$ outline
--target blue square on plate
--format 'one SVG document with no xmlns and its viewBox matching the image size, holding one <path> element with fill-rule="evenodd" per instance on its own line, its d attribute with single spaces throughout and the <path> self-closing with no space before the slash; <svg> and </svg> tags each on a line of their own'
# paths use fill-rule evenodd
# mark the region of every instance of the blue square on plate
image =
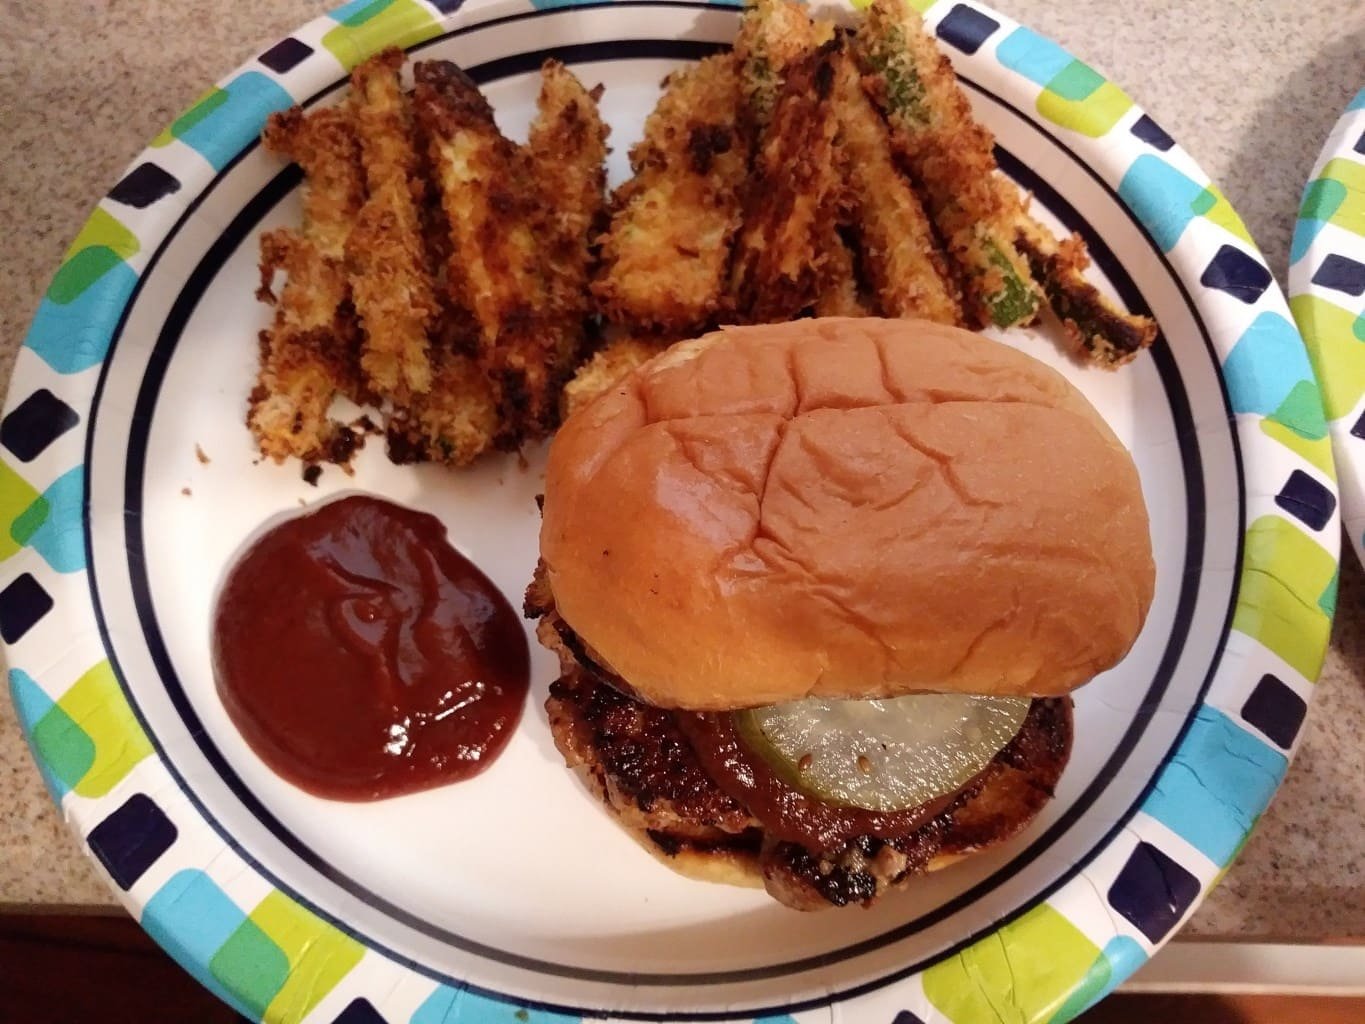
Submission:
<svg viewBox="0 0 1365 1024">
<path fill-rule="evenodd" d="M 1163 152 L 1170 150 L 1174 145 L 1174 139 L 1152 119 L 1149 115 L 1143 114 L 1132 126 L 1130 130 L 1134 136 L 1156 149 Z"/>
<path fill-rule="evenodd" d="M 176 827 L 157 804 L 145 794 L 137 793 L 92 829 L 87 839 L 90 848 L 122 890 L 128 890 L 175 841 L 178 834 Z"/>
<path fill-rule="evenodd" d="M 984 14 L 963 4 L 956 4 L 937 26 L 937 35 L 946 42 L 967 54 L 975 54 L 980 47 L 1000 26 L 996 21 Z"/>
<path fill-rule="evenodd" d="M 258 57 L 260 63 L 278 74 L 283 74 L 295 67 L 314 52 L 313 48 L 299 40 L 292 37 L 287 37 L 268 49 Z"/>
<path fill-rule="evenodd" d="M 344 1008 L 334 1019 L 333 1024 L 390 1024 L 387 1020 L 383 1017 L 367 999 L 360 997 L 355 999 Z"/>
<path fill-rule="evenodd" d="M 50 611 L 54 603 L 51 597 L 31 573 L 22 573 L 0 593 L 0 638 L 6 643 L 13 643 L 21 638 Z"/>
<path fill-rule="evenodd" d="M 75 427 L 81 418 L 73 409 L 47 389 L 39 389 L 27 397 L 0 422 L 0 443 L 23 462 L 29 462 L 43 452 L 55 439 Z"/>
<path fill-rule="evenodd" d="M 1313 284 L 1355 296 L 1365 295 L 1365 265 L 1351 258 L 1330 252 L 1325 258 L 1312 278 Z"/>
<path fill-rule="evenodd" d="M 1110 906 L 1154 943 L 1160 942 L 1175 926 L 1199 895 L 1200 885 L 1196 877 L 1156 847 L 1144 841 L 1139 843 L 1109 890 L 1107 898 Z"/>
<path fill-rule="evenodd" d="M 1330 520 L 1336 508 L 1336 499 L 1330 490 L 1306 473 L 1296 469 L 1291 474 L 1275 498 L 1275 504 L 1316 531 L 1320 531 Z"/>
<path fill-rule="evenodd" d="M 1261 678 L 1243 706 L 1241 713 L 1243 719 L 1283 749 L 1290 749 L 1306 715 L 1307 704 L 1298 694 L 1273 674 L 1266 673 Z"/>
<path fill-rule="evenodd" d="M 179 190 L 182 185 L 177 178 L 156 164 L 145 160 L 128 173 L 109 193 L 109 198 L 116 202 L 139 209 L 143 209 Z"/>
<path fill-rule="evenodd" d="M 1270 271 L 1258 260 L 1234 246 L 1223 245 L 1208 265 L 1199 282 L 1207 287 L 1225 292 L 1248 304 L 1256 302 L 1270 285 L 1272 279 Z"/>
</svg>

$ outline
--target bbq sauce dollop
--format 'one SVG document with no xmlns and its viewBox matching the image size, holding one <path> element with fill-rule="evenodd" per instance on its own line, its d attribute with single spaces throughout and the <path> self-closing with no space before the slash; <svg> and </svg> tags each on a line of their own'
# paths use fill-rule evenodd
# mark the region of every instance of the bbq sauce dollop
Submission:
<svg viewBox="0 0 1365 1024">
<path fill-rule="evenodd" d="M 256 753 L 278 774 L 311 793 L 336 800 L 373 800 L 467 779 L 486 769 L 504 748 L 521 715 L 529 683 L 529 652 L 519 617 L 490 579 L 448 544 L 444 527 L 436 517 L 366 496 L 353 495 L 274 526 L 246 550 L 227 575 L 213 619 L 213 659 L 218 691 L 233 721 Z"/>
</svg>

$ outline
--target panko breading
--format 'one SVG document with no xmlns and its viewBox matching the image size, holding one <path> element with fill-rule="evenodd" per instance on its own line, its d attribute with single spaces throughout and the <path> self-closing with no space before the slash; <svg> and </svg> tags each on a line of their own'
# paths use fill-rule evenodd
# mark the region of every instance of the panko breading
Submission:
<svg viewBox="0 0 1365 1024">
<path fill-rule="evenodd" d="M 275 307 L 274 323 L 260 335 L 261 361 L 256 385 L 249 399 L 247 423 L 262 453 L 278 463 L 291 456 L 311 463 L 328 458 L 342 428 L 327 415 L 337 392 L 349 390 L 354 376 L 352 361 L 358 334 L 347 298 L 347 278 L 339 262 L 325 258 L 316 243 L 286 228 L 261 236 L 261 298 L 273 301 L 272 280 L 278 270 L 288 275 Z"/>
<path fill-rule="evenodd" d="M 478 362 L 494 385 L 500 421 L 499 446 L 515 449 L 524 439 L 544 436 L 553 425 L 558 406 L 551 365 L 561 349 L 563 325 L 555 322 L 536 226 L 540 217 L 528 160 L 496 127 L 491 108 L 468 76 L 451 62 L 435 61 L 415 64 L 416 86 L 413 99 L 416 116 L 429 145 L 431 160 L 451 235 L 450 284 L 463 290 L 462 303 L 472 314 L 479 327 Z"/>
<path fill-rule="evenodd" d="M 407 407 L 390 417 L 387 428 L 390 457 L 396 462 L 436 461 L 455 466 L 467 465 L 489 450 L 498 429 L 498 414 L 491 385 L 474 358 L 445 347 L 432 347 L 432 386 L 428 392 L 415 398 Z"/>
<path fill-rule="evenodd" d="M 412 137 L 411 116 L 398 77 L 405 58 L 401 50 L 389 49 L 355 67 L 351 79 L 351 98 L 369 194 L 346 244 L 346 255 L 355 307 L 366 332 L 361 365 L 374 392 L 400 402 L 431 387 L 428 330 L 438 310 L 423 240 L 423 228 L 414 192 L 421 193 L 417 154 Z"/>
<path fill-rule="evenodd" d="M 858 71 L 846 54 L 838 56 L 833 101 L 839 127 L 838 145 L 843 152 L 865 271 L 885 316 L 920 318 L 957 326 L 962 322 L 960 300 L 919 199 L 897 167 L 890 150 L 887 127 L 861 87 Z"/>
<path fill-rule="evenodd" d="M 820 249 L 825 255 L 821 284 L 813 308 L 814 315 L 821 317 L 855 317 L 880 315 L 880 311 L 871 304 L 872 296 L 863 294 L 859 278 L 857 263 L 853 249 L 837 229 L 826 230 Z"/>
<path fill-rule="evenodd" d="M 1099 365 L 1113 369 L 1130 361 L 1155 341 L 1157 326 L 1153 320 L 1125 312 L 1100 292 L 1082 276 L 1090 261 L 1083 242 L 1076 235 L 1059 242 L 1048 230 L 1034 220 L 1021 208 L 1018 220 L 1018 244 L 1042 285 L 1050 306 L 1079 354 Z"/>
<path fill-rule="evenodd" d="M 355 123 L 348 106 L 342 106 L 306 112 L 297 106 L 271 115 L 262 136 L 264 148 L 300 165 L 305 174 L 302 232 L 325 258 L 339 260 L 344 257 L 347 238 L 364 201 L 365 187 Z"/>
<path fill-rule="evenodd" d="M 829 21 L 811 20 L 803 6 L 793 0 L 750 0 L 746 4 L 734 46 L 741 67 L 742 85 L 748 123 L 756 138 L 761 140 L 771 121 L 774 107 L 783 89 L 789 68 L 808 58 L 817 48 L 835 38 L 835 28 Z M 820 266 L 813 309 L 817 316 L 836 315 L 855 316 L 872 314 L 857 280 L 853 254 L 839 235 L 839 228 L 845 226 L 843 203 L 839 203 L 839 221 L 831 219 L 822 228 L 809 256 L 813 266 Z M 839 179 L 847 177 L 843 167 L 831 169 Z"/>
<path fill-rule="evenodd" d="M 591 288 L 606 319 L 632 329 L 655 328 L 682 336 L 706 326 L 724 307 L 731 242 L 741 220 L 741 195 L 749 164 L 747 134 L 741 127 L 740 79 L 734 54 L 717 54 L 668 77 L 661 100 L 645 122 L 644 137 L 629 153 L 634 176 L 614 192 L 610 227 L 602 239 L 601 269 Z"/>
<path fill-rule="evenodd" d="M 278 462 L 292 456 L 309 462 L 329 458 L 342 430 L 327 414 L 338 392 L 360 399 L 365 390 L 354 365 L 359 336 L 350 300 L 350 286 L 342 264 L 347 239 L 364 199 L 364 184 L 354 123 L 345 106 L 306 113 L 297 107 L 271 115 L 263 135 L 264 147 L 300 164 L 305 173 L 302 231 L 274 230 L 261 237 L 261 299 L 277 303 L 272 325 L 260 335 L 261 360 L 256 384 L 249 399 L 247 423 L 262 453 Z M 287 276 L 276 302 L 273 279 L 280 270 Z"/>
<path fill-rule="evenodd" d="M 1007 192 L 1015 187 L 997 173 L 990 135 L 973 119 L 968 101 L 957 82 L 948 59 L 925 30 L 920 14 L 902 0 L 873 0 L 854 36 L 854 50 L 868 75 L 864 83 L 888 119 L 893 147 L 911 172 L 929 214 L 961 274 L 970 318 L 978 325 L 1006 327 L 1034 322 L 1042 302 L 1041 294 L 1015 244 L 1012 212 L 1017 203 Z"/>
<path fill-rule="evenodd" d="M 537 117 L 530 127 L 527 149 L 532 174 L 548 223 L 542 246 L 554 315 L 562 321 L 560 344 L 551 372 L 559 380 L 570 372 L 583 344 L 591 303 L 588 287 L 593 256 L 592 241 L 606 224 L 605 162 L 608 130 L 596 105 L 601 89 L 590 91 L 560 62 L 551 59 L 543 65 Z"/>
<path fill-rule="evenodd" d="M 741 229 L 736 241 L 732 270 L 733 310 L 742 322 L 774 322 L 792 319 L 815 304 L 828 255 L 823 249 L 833 239 L 831 227 L 837 221 L 842 185 L 833 143 L 838 126 L 830 100 L 833 88 L 832 54 L 825 47 L 788 68 L 770 120 L 758 146 Z"/>
<path fill-rule="evenodd" d="M 832 26 L 824 21 L 820 28 L 812 21 L 803 5 L 792 0 L 747 0 L 733 50 L 740 64 L 744 100 L 753 130 L 760 133 L 767 127 L 785 80 L 786 70 L 830 38 Z"/>
<path fill-rule="evenodd" d="M 608 342 L 584 364 L 563 388 L 562 415 L 566 419 L 608 390 L 629 373 L 668 347 L 669 341 L 651 336 L 626 336 Z"/>
</svg>

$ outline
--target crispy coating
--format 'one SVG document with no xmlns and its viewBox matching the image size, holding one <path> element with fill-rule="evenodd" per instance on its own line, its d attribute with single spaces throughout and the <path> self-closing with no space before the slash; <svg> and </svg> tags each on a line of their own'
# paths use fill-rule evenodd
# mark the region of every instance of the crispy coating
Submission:
<svg viewBox="0 0 1365 1024">
<path fill-rule="evenodd" d="M 329 458 L 340 428 L 327 414 L 337 393 L 345 389 L 353 376 L 352 357 L 358 332 L 347 297 L 347 278 L 339 262 L 324 257 L 316 243 L 286 228 L 263 234 L 261 241 L 261 298 L 273 302 L 272 279 L 279 270 L 288 275 L 276 305 L 273 323 L 260 337 L 261 359 L 257 383 L 250 396 L 247 423 L 262 453 L 279 463 L 290 456 L 312 462 Z"/>
<path fill-rule="evenodd" d="M 835 26 L 826 20 L 811 21 L 803 5 L 790 0 L 748 0 L 733 48 L 740 62 L 746 120 L 756 139 L 764 139 L 790 70 L 835 37 Z M 818 231 L 808 257 L 816 276 L 813 312 L 821 316 L 859 316 L 873 313 L 857 279 L 854 255 L 839 236 L 838 227 L 846 226 L 841 203 L 839 220 L 827 219 Z M 847 177 L 844 168 L 830 166 L 839 181 Z"/>
<path fill-rule="evenodd" d="M 839 139 L 859 235 L 863 267 L 885 316 L 925 319 L 959 326 L 962 322 L 960 298 L 920 201 L 892 158 L 887 127 L 862 88 L 858 72 L 849 56 L 841 54 L 836 62 L 836 80 L 833 101 L 839 127 Z"/>
<path fill-rule="evenodd" d="M 600 311 L 613 322 L 634 330 L 654 328 L 684 336 L 706 326 L 724 308 L 731 241 L 741 222 L 741 190 L 750 163 L 747 135 L 739 123 L 741 106 L 738 64 L 733 54 L 717 54 L 668 77 L 663 96 L 645 123 L 644 137 L 629 153 L 634 176 L 614 192 L 610 227 L 602 239 L 601 270 L 591 286 Z"/>
<path fill-rule="evenodd" d="M 872 295 L 865 293 L 860 283 L 856 257 L 852 246 L 835 226 L 830 226 L 820 244 L 822 250 L 826 255 L 821 282 L 813 310 L 815 316 L 855 317 L 881 315 Z"/>
<path fill-rule="evenodd" d="M 450 348 L 441 347 L 432 349 L 432 386 L 427 393 L 415 397 L 408 406 L 389 420 L 387 430 L 390 456 L 397 462 L 437 461 L 454 466 L 468 465 L 491 448 L 498 429 L 497 409 L 491 384 L 474 359 Z"/>
<path fill-rule="evenodd" d="M 1041 283 L 1048 301 L 1078 355 L 1099 366 L 1114 369 L 1136 358 L 1138 353 L 1152 344 L 1157 334 L 1157 324 L 1149 318 L 1129 313 L 1112 302 L 1085 279 L 1083 272 L 1089 264 L 1089 256 L 1081 239 L 1074 235 L 1060 242 L 1044 227 L 1035 221 L 1021 208 L 1018 219 L 1018 246 L 1028 260 L 1035 276 Z"/>
<path fill-rule="evenodd" d="M 596 104 L 602 88 L 589 91 L 562 63 L 550 59 L 543 65 L 537 117 L 531 126 L 526 150 L 546 224 L 542 241 L 551 310 L 558 342 L 549 367 L 549 376 L 556 385 L 568 379 L 587 346 L 587 321 L 593 309 L 588 288 L 594 259 L 593 241 L 606 225 L 605 163 L 608 131 Z"/>
<path fill-rule="evenodd" d="M 991 136 L 973 119 L 967 98 L 960 88 L 948 60 L 924 29 L 919 13 L 901 0 L 873 0 L 854 37 L 854 50 L 866 75 L 864 85 L 887 117 L 893 148 L 911 172 L 934 224 L 960 271 L 970 319 L 977 325 L 1011 326 L 1033 322 L 1043 298 L 1014 242 L 1012 184 L 997 174 Z"/>
<path fill-rule="evenodd" d="M 266 149 L 300 165 L 306 177 L 303 199 L 303 233 L 325 258 L 339 260 L 344 256 L 347 238 L 364 201 L 365 187 L 355 123 L 348 105 L 306 112 L 297 106 L 271 115 L 261 138 Z"/>
<path fill-rule="evenodd" d="M 493 383 L 500 422 L 499 446 L 512 449 L 528 438 L 544 436 L 553 425 L 557 410 L 557 384 L 552 368 L 562 346 L 562 322 L 556 322 L 536 229 L 540 219 L 529 160 L 497 129 L 490 106 L 467 75 L 450 62 L 436 61 L 415 64 L 416 86 L 413 99 L 417 120 L 426 138 L 449 229 L 451 250 L 448 272 L 452 286 L 462 289 L 461 304 L 471 312 L 479 328 L 478 362 Z"/>
<path fill-rule="evenodd" d="M 820 293 L 841 196 L 840 167 L 835 157 L 834 138 L 838 127 L 831 102 L 834 71 L 830 50 L 820 49 L 787 68 L 771 120 L 760 141 L 745 205 L 743 225 L 736 241 L 731 283 L 735 316 L 742 322 L 774 322 L 792 319 L 811 307 Z"/>
<path fill-rule="evenodd" d="M 366 334 L 361 364 L 373 391 L 401 402 L 431 387 L 428 332 L 438 309 L 425 249 L 419 204 L 422 188 L 408 105 L 398 79 L 405 55 L 392 47 L 356 66 L 351 77 L 351 98 L 369 194 L 347 241 L 346 254 L 354 302 Z"/>
<path fill-rule="evenodd" d="M 740 63 L 744 101 L 753 130 L 759 134 L 767 127 L 783 85 L 787 69 L 807 56 L 820 44 L 830 28 L 825 22 L 825 30 L 818 30 L 803 5 L 791 0 L 747 0 L 734 46 L 734 52 Z"/>
<path fill-rule="evenodd" d="M 651 336 L 624 336 L 609 342 L 580 367 L 563 389 L 562 404 L 562 415 L 565 420 L 610 388 L 633 370 L 664 350 L 670 344 L 667 340 Z"/>
<path fill-rule="evenodd" d="M 306 113 L 297 107 L 271 115 L 263 135 L 264 147 L 300 165 L 305 172 L 302 230 L 274 230 L 261 236 L 261 285 L 257 296 L 276 305 L 272 326 L 261 333 L 258 378 L 249 400 L 247 423 L 262 453 L 279 463 L 289 456 L 315 462 L 350 449 L 336 444 L 343 431 L 327 414 L 338 392 L 361 399 L 365 391 L 355 364 L 360 335 L 351 304 L 350 286 L 342 262 L 349 235 L 364 200 L 364 181 L 355 126 L 349 107 L 341 106 Z M 279 271 L 287 277 L 276 302 L 273 279 Z"/>
</svg>

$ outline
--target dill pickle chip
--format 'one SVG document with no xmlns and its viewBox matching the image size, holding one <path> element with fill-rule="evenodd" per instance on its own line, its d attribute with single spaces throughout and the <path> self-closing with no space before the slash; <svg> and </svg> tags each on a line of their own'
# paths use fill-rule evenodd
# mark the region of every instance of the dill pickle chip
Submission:
<svg viewBox="0 0 1365 1024">
<path fill-rule="evenodd" d="M 956 694 L 922 694 L 882 700 L 807 699 L 735 712 L 735 726 L 744 743 L 771 765 L 780 778 L 824 802 L 884 812 L 908 809 L 957 791 L 988 765 L 1019 731 L 1032 701 L 1026 698 L 1001 698 Z"/>
</svg>

